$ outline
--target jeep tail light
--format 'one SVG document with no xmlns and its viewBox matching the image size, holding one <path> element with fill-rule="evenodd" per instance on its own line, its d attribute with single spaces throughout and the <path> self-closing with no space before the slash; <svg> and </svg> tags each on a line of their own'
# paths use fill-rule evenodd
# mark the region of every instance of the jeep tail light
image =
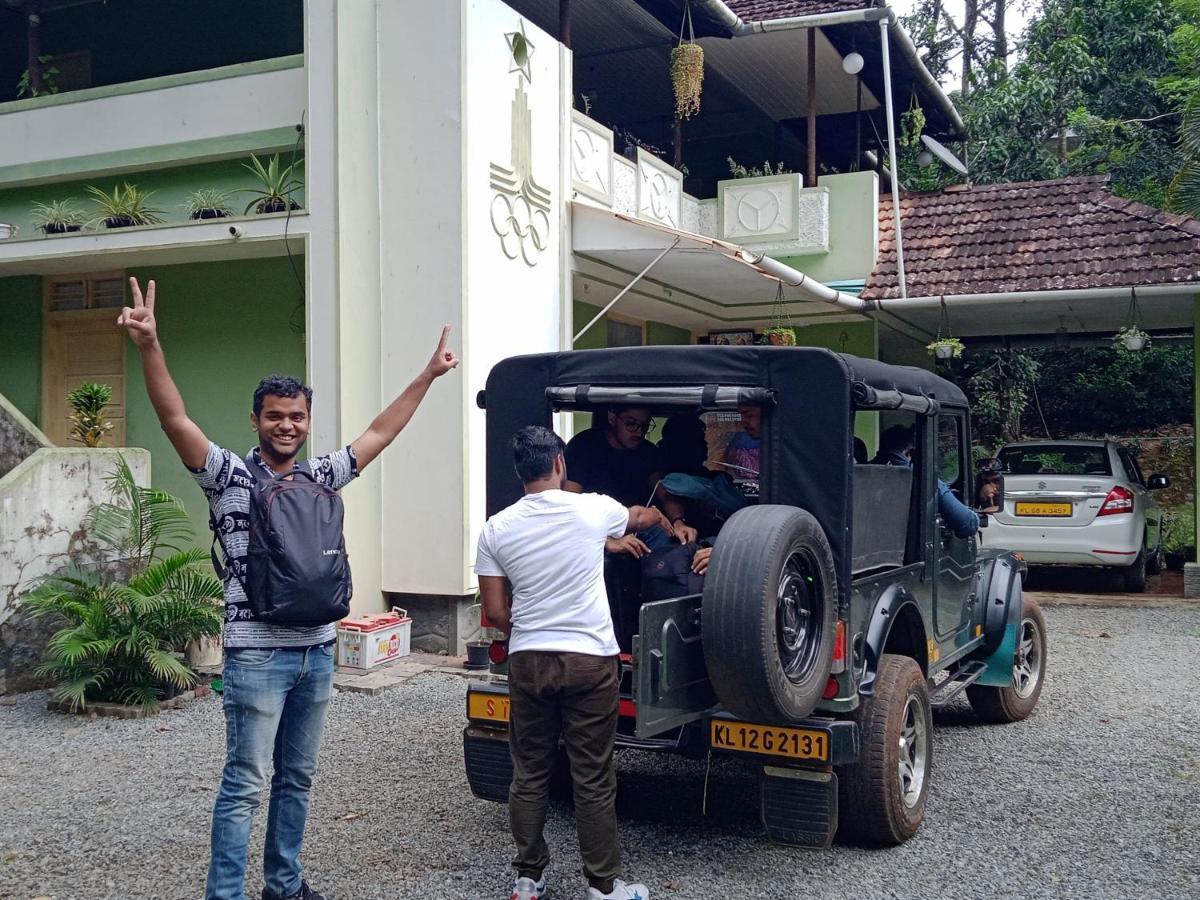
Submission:
<svg viewBox="0 0 1200 900">
<path fill-rule="evenodd" d="M 822 696 L 824 700 L 832 700 L 838 695 L 838 683 L 836 677 L 830 676 L 826 685 Z"/>
<path fill-rule="evenodd" d="M 490 662 L 494 665 L 501 665 L 507 661 L 508 656 L 507 641 L 503 640 L 493 640 L 489 647 L 488 654 Z"/>
<path fill-rule="evenodd" d="M 844 620 L 839 619 L 836 623 L 832 654 L 832 661 L 831 672 L 836 674 L 845 671 L 846 649 L 846 624 Z"/>
<path fill-rule="evenodd" d="M 1102 516 L 1129 513 L 1133 512 L 1134 495 L 1130 490 L 1118 484 L 1110 490 L 1097 515 Z"/>
</svg>

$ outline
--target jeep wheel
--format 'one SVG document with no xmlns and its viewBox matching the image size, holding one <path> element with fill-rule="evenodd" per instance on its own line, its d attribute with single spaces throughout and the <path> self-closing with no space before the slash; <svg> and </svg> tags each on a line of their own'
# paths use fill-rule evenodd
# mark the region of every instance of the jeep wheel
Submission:
<svg viewBox="0 0 1200 900">
<path fill-rule="evenodd" d="M 967 697 L 979 718 L 990 723 L 1009 723 L 1027 718 L 1036 707 L 1045 677 L 1047 653 L 1045 620 L 1039 605 L 1029 598 L 1023 598 L 1022 619 L 1014 663 L 1012 685 L 1003 688 L 974 685 L 967 688 Z"/>
<path fill-rule="evenodd" d="M 739 510 L 725 525 L 713 550 L 703 592 L 702 610 L 704 658 L 712 685 L 721 704 L 736 716 L 758 722 L 785 722 L 798 720 L 810 714 L 821 697 L 830 673 L 836 602 L 836 576 L 832 553 L 822 528 L 810 513 L 790 506 L 766 505 Z"/>
<path fill-rule="evenodd" d="M 864 698 L 855 715 L 860 727 L 860 754 L 857 764 L 839 768 L 839 838 L 891 845 L 900 844 L 916 833 L 923 819 L 932 765 L 932 718 L 927 682 L 920 668 L 912 658 L 894 654 L 882 654 L 873 696 Z"/>
<path fill-rule="evenodd" d="M 1146 553 L 1144 549 L 1137 556 L 1133 564 L 1122 571 L 1125 593 L 1142 593 L 1146 590 L 1147 567 Z"/>
</svg>

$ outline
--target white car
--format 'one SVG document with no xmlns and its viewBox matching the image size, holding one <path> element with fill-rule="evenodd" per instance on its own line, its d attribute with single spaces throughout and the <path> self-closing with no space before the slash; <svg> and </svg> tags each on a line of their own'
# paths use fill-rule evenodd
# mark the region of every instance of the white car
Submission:
<svg viewBox="0 0 1200 900">
<path fill-rule="evenodd" d="M 1162 512 L 1150 492 L 1168 486 L 1166 475 L 1152 475 L 1147 481 L 1129 451 L 1111 441 L 1097 440 L 1023 441 L 1006 445 L 998 454 L 1004 473 L 1004 503 L 982 534 L 985 545 L 1019 551 L 1029 564 L 1104 566 L 1122 570 L 1127 592 L 1144 592 L 1147 574 L 1155 574 L 1163 569 Z"/>
</svg>

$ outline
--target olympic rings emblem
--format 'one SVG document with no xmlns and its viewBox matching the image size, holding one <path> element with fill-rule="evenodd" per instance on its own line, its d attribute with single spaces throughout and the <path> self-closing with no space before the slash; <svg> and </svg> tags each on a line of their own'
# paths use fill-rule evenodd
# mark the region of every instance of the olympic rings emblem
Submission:
<svg viewBox="0 0 1200 900">
<path fill-rule="evenodd" d="M 500 240 L 501 248 L 506 257 L 514 260 L 520 257 L 531 267 L 536 265 L 540 253 L 546 249 L 550 225 L 548 214 L 545 210 L 533 206 L 523 194 L 513 195 L 497 193 L 492 200 L 490 213 L 491 223 Z"/>
</svg>

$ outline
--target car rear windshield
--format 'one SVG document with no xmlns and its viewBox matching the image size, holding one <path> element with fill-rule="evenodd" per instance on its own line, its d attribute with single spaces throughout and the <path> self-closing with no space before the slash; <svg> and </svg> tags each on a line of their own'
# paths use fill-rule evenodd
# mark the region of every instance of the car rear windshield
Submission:
<svg viewBox="0 0 1200 900">
<path fill-rule="evenodd" d="M 1107 453 L 1104 447 L 1061 445 L 1036 445 L 1032 446 L 1005 448 L 999 454 L 1005 473 L 1013 475 L 1037 474 L 1048 475 L 1097 475 L 1106 476 L 1112 474 Z"/>
</svg>

